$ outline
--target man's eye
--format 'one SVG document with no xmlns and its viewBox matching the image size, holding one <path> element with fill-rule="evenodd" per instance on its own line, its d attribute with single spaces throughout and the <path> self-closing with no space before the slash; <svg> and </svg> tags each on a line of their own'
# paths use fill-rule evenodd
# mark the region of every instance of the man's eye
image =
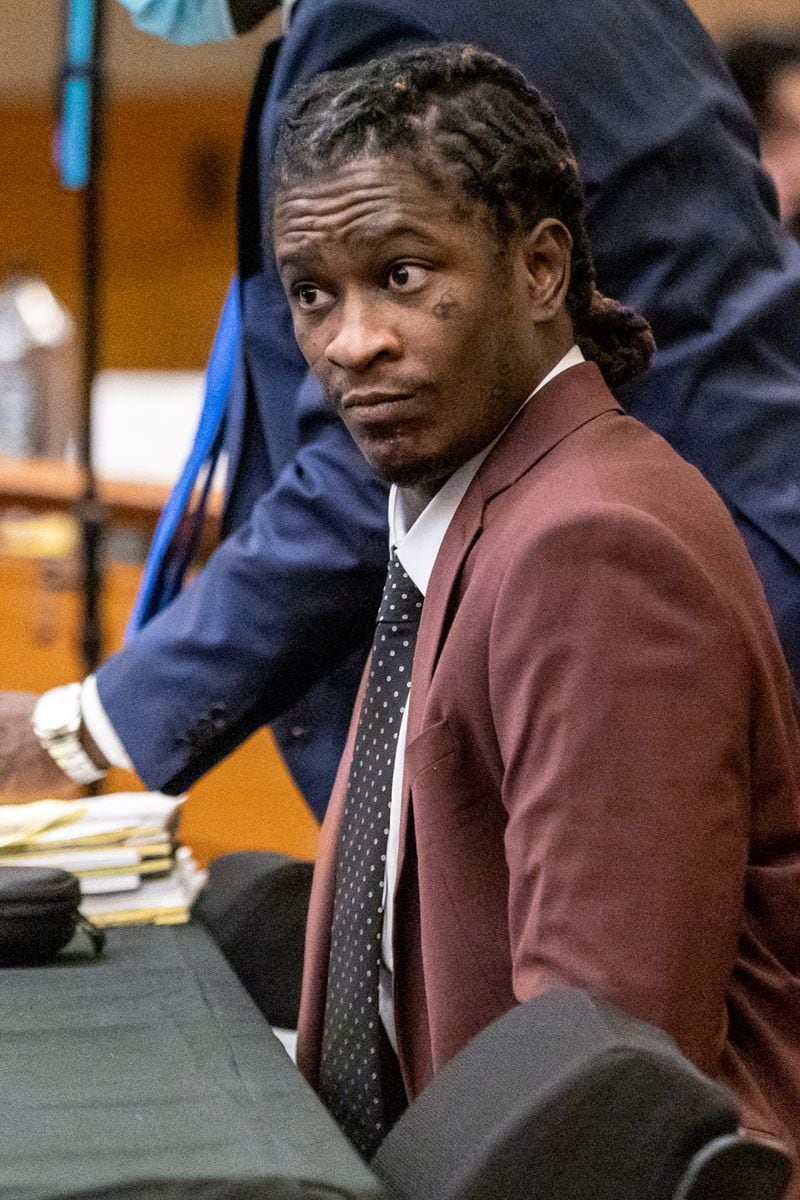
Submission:
<svg viewBox="0 0 800 1200">
<path fill-rule="evenodd" d="M 331 298 L 330 294 L 314 284 L 302 283 L 297 285 L 292 289 L 292 293 L 300 309 L 304 311 L 312 311 L 323 307 Z"/>
<path fill-rule="evenodd" d="M 428 268 L 413 263 L 397 263 L 390 268 L 387 275 L 387 285 L 392 291 L 413 292 L 424 286 L 429 274 Z"/>
</svg>

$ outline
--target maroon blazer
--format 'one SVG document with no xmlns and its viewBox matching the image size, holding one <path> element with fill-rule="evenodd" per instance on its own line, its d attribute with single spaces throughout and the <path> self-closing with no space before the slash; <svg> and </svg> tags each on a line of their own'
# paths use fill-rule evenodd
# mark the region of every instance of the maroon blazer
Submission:
<svg viewBox="0 0 800 1200">
<path fill-rule="evenodd" d="M 516 1004 L 561 983 L 583 987 L 668 1032 L 696 1065 L 729 1083 L 741 1097 L 745 1124 L 800 1142 L 800 739 L 794 693 L 759 581 L 726 509 L 708 484 L 659 437 L 620 410 L 592 363 L 561 373 L 524 409 L 482 465 L 449 527 L 429 583 L 413 666 L 406 755 L 400 866 L 395 897 L 395 995 L 398 1053 L 411 1098 L 484 1026 Z M 311 903 L 298 1049 L 300 1068 L 316 1084 L 328 959 L 336 848 L 355 727 L 354 722 L 322 833 Z"/>
</svg>

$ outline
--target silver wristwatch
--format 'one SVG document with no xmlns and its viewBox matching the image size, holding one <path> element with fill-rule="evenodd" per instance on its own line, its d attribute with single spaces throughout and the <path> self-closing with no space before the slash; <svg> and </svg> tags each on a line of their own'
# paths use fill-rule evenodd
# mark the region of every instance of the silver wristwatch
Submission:
<svg viewBox="0 0 800 1200">
<path fill-rule="evenodd" d="M 106 772 L 97 767 L 81 743 L 79 736 L 82 727 L 81 686 L 78 682 L 49 690 L 38 699 L 32 714 L 32 730 L 42 746 L 62 771 L 76 783 L 85 785 L 101 779 Z"/>
</svg>

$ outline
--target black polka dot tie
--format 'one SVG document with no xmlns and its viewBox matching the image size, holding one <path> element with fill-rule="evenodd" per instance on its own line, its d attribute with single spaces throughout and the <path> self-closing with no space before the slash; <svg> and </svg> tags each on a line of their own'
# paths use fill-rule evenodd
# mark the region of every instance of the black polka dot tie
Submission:
<svg viewBox="0 0 800 1200">
<path fill-rule="evenodd" d="M 410 684 L 412 661 L 423 598 L 393 552 L 378 616 L 368 679 L 358 723 L 340 837 L 320 1071 L 320 1095 L 349 1138 L 365 1157 L 370 1159 L 390 1125 L 390 1061 L 378 1011 L 385 870 L 393 776 L 399 730 Z"/>
</svg>

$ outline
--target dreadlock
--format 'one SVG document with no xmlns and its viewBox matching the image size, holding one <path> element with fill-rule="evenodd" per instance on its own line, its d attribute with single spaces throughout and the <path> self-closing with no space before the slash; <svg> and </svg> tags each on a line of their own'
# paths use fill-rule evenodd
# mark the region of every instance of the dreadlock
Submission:
<svg viewBox="0 0 800 1200">
<path fill-rule="evenodd" d="M 431 186 L 451 195 L 454 175 L 465 198 L 479 202 L 488 210 L 500 242 L 516 229 L 532 229 L 543 217 L 554 217 L 567 226 L 573 241 L 571 275 L 566 301 L 578 344 L 586 357 L 597 363 L 610 387 L 625 384 L 647 368 L 654 349 L 653 335 L 645 318 L 599 292 L 585 223 L 584 200 L 576 163 L 565 132 L 549 105 L 516 69 L 490 54 L 462 44 L 412 50 L 357 67 L 323 74 L 290 95 L 276 154 L 273 193 L 328 168 L 337 168 L 357 158 L 405 153 Z"/>
</svg>

